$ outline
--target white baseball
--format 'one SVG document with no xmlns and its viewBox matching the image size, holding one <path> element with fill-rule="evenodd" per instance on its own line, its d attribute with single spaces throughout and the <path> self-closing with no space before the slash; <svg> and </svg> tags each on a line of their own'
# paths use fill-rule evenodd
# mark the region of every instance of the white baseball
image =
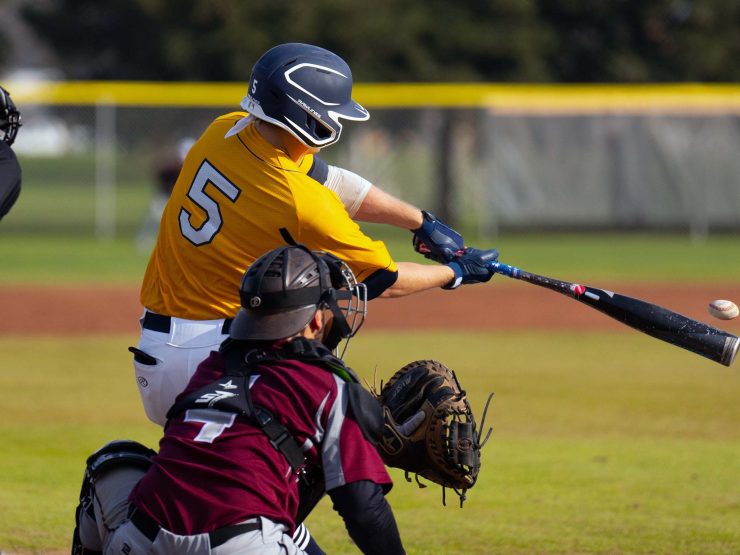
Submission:
<svg viewBox="0 0 740 555">
<path fill-rule="evenodd" d="M 708 310 L 711 315 L 719 319 L 728 320 L 735 318 L 740 314 L 738 307 L 734 302 L 727 300 L 715 300 L 708 304 Z"/>
</svg>

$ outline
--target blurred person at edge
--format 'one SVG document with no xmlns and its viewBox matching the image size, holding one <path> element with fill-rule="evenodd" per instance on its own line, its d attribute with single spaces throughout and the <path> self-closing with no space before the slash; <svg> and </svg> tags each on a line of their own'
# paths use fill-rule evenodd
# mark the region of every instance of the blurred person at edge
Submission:
<svg viewBox="0 0 740 555">
<path fill-rule="evenodd" d="M 18 199 L 21 189 L 21 167 L 11 147 L 17 135 L 20 124 L 21 117 L 7 90 L 0 86 L 0 130 L 1 134 L 0 139 L 0 220 L 8 213 Z"/>
<path fill-rule="evenodd" d="M 143 253 L 150 252 L 156 240 L 160 220 L 165 207 L 179 175 L 182 165 L 189 150 L 195 142 L 194 138 L 186 137 L 181 139 L 174 145 L 169 145 L 157 159 L 154 169 L 154 182 L 155 188 L 144 220 L 136 236 L 136 246 Z"/>
</svg>

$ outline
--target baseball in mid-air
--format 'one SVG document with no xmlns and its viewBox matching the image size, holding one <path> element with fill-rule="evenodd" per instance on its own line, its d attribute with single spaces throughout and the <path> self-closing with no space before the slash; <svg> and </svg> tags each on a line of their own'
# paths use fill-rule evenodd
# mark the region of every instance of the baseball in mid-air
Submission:
<svg viewBox="0 0 740 555">
<path fill-rule="evenodd" d="M 728 320 L 735 318 L 740 314 L 738 307 L 734 302 L 727 300 L 714 300 L 708 304 L 708 310 L 711 315 L 719 319 Z"/>
</svg>

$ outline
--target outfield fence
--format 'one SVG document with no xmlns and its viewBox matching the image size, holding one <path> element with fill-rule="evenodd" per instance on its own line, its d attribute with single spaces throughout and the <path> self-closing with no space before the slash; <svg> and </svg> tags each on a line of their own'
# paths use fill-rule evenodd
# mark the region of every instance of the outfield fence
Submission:
<svg viewBox="0 0 740 555">
<path fill-rule="evenodd" d="M 372 112 L 370 122 L 345 124 L 343 141 L 321 153 L 327 161 L 353 170 L 388 191 L 451 220 L 461 228 L 487 235 L 510 231 L 562 229 L 679 230 L 699 240 L 716 231 L 740 232 L 740 175 L 737 168 L 740 149 L 740 85 L 692 85 L 578 86 L 459 84 L 357 84 L 354 96 Z M 195 139 L 214 116 L 237 109 L 246 87 L 240 83 L 9 82 L 5 83 L 22 113 L 23 125 L 15 146 L 24 170 L 24 190 L 16 208 L 0 224 L 0 232 L 93 233 L 102 238 L 142 234 L 157 207 L 150 204 L 156 195 L 159 167 L 175 162 L 185 141 Z"/>
</svg>

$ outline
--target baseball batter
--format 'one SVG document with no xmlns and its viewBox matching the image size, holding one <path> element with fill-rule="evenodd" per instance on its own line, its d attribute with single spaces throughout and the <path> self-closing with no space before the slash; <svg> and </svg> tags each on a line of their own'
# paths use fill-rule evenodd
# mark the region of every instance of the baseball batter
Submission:
<svg viewBox="0 0 740 555">
<path fill-rule="evenodd" d="M 299 493 L 300 486 L 328 494 L 356 545 L 365 554 L 402 555 L 404 551 L 394 516 L 384 496 L 393 485 L 375 446 L 383 431 L 382 408 L 346 365 L 330 353 L 337 340 L 353 337 L 364 319 L 364 287 L 340 261 L 295 246 L 277 248 L 260 257 L 246 272 L 240 288 L 241 307 L 230 329 L 230 340 L 200 364 L 190 383 L 171 409 L 158 455 L 133 442 L 111 442 L 90 457 L 78 507 L 72 553 L 231 554 L 305 554 L 291 537 L 298 523 L 312 508 Z"/>
<path fill-rule="evenodd" d="M 21 167 L 11 147 L 17 135 L 20 124 L 20 115 L 8 92 L 0 86 L 0 130 L 1 134 L 0 139 L 0 220 L 7 214 L 18 199 L 21 189 Z"/>
<path fill-rule="evenodd" d="M 314 154 L 340 139 L 342 120 L 366 121 L 370 114 L 351 98 L 352 81 L 350 68 L 338 55 L 314 46 L 290 43 L 272 48 L 258 60 L 251 75 L 248 92 L 241 105 L 245 111 L 226 114 L 216 119 L 190 149 L 162 217 L 159 234 L 142 283 L 141 302 L 144 307 L 139 345 L 132 349 L 137 382 L 147 416 L 161 426 L 176 395 L 183 389 L 199 363 L 224 340 L 239 306 L 238 283 L 245 269 L 264 252 L 291 241 L 331 253 L 344 260 L 367 288 L 368 298 L 405 295 L 435 287 L 453 287 L 490 280 L 491 274 L 484 259 L 496 255 L 496 251 L 465 250 L 461 236 L 433 217 L 377 189 L 351 172 L 328 166 Z M 443 265 L 426 265 L 394 261 L 383 243 L 366 236 L 351 217 L 356 217 L 413 229 L 419 245 L 430 251 L 458 257 Z"/>
<path fill-rule="evenodd" d="M 145 307 L 138 346 L 133 348 L 136 379 L 147 416 L 154 422 L 164 426 L 169 408 L 202 361 L 225 340 L 240 304 L 238 285 L 244 270 L 266 251 L 296 241 L 311 249 L 329 252 L 345 261 L 366 289 L 367 297 L 406 295 L 434 287 L 455 288 L 462 284 L 485 282 L 492 277 L 487 261 L 498 252 L 466 249 L 461 236 L 436 218 L 375 188 L 355 174 L 323 163 L 315 154 L 340 138 L 344 120 L 368 120 L 369 113 L 351 98 L 352 75 L 346 62 L 330 51 L 310 45 L 291 43 L 270 48 L 255 64 L 241 111 L 218 117 L 190 149 L 162 217 L 159 234 L 145 274 L 141 290 L 141 303 Z M 390 224 L 414 230 L 417 250 L 446 263 L 441 265 L 425 265 L 393 261 L 384 244 L 365 235 L 351 218 Z M 298 547 L 321 553 L 302 526 L 296 532 Z"/>
</svg>

